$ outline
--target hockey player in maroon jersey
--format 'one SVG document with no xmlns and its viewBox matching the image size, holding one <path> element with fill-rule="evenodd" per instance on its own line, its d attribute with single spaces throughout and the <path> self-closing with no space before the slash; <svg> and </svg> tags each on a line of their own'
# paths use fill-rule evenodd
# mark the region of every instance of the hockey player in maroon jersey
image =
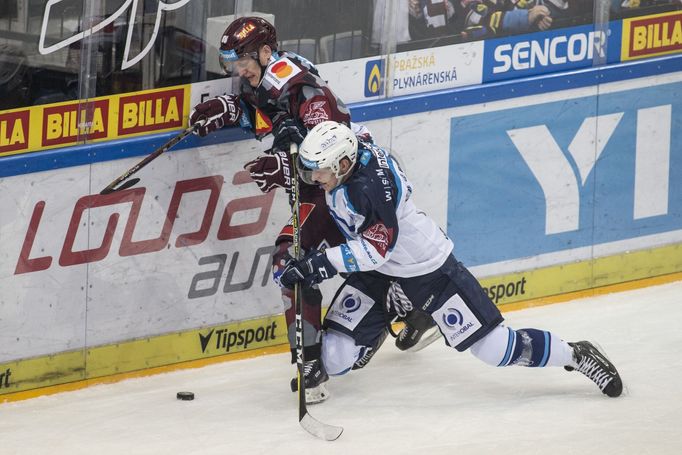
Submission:
<svg viewBox="0 0 682 455">
<path fill-rule="evenodd" d="M 291 187 L 289 147 L 292 142 L 300 144 L 308 130 L 324 121 L 331 120 L 351 126 L 358 136 L 371 141 L 369 131 L 361 125 L 351 124 L 349 111 L 344 104 L 331 90 L 310 61 L 296 54 L 277 50 L 276 30 L 268 21 L 257 17 L 244 17 L 236 20 L 229 25 L 221 38 L 220 63 L 226 74 L 240 77 L 239 93 L 214 98 L 195 106 L 190 116 L 190 124 L 202 123 L 195 133 L 204 136 L 224 126 L 239 125 L 252 131 L 259 140 L 270 134 L 274 137 L 271 150 L 244 165 L 262 191 L 267 192 L 280 187 L 289 192 Z M 328 377 L 320 358 L 322 294 L 317 287 L 307 287 L 302 294 L 305 340 L 304 353 L 306 360 L 306 394 L 308 403 L 323 401 L 328 396 L 323 384 Z M 327 210 L 323 191 L 316 186 L 302 183 L 300 187 L 301 215 L 301 246 L 304 252 L 341 244 L 344 238 Z M 292 243 L 292 228 L 286 225 L 276 240 L 276 251 L 273 257 L 273 270 L 276 281 L 290 257 L 289 248 Z M 417 348 L 422 334 L 433 327 L 429 320 L 424 327 L 417 321 L 412 325 L 407 321 L 396 342 L 401 349 Z M 291 302 L 292 292 L 282 287 L 282 292 L 293 362 L 295 343 L 295 310 Z"/>
<path fill-rule="evenodd" d="M 567 343 L 551 332 L 532 328 L 514 329 L 504 326 L 502 315 L 475 278 L 452 254 L 453 243 L 433 220 L 417 209 L 413 200 L 413 186 L 397 162 L 380 147 L 359 141 L 346 125 L 330 121 L 319 124 L 310 131 L 301 146 L 296 164 L 303 181 L 321 186 L 326 192 L 327 206 L 345 235 L 346 242 L 322 251 L 310 251 L 303 259 L 290 261 L 279 280 L 287 288 L 301 282 L 303 289 L 343 272 L 351 274 L 338 292 L 325 318 L 321 356 L 329 374 L 340 375 L 352 369 L 366 356 L 377 350 L 386 334 L 385 318 L 397 313 L 422 313 L 435 321 L 447 345 L 461 351 L 469 350 L 478 359 L 493 366 L 558 367 L 579 371 L 593 381 L 606 396 L 617 397 L 622 393 L 622 381 L 614 365 L 590 342 Z M 385 302 L 384 298 L 389 288 L 395 288 L 409 300 L 396 299 Z"/>
</svg>

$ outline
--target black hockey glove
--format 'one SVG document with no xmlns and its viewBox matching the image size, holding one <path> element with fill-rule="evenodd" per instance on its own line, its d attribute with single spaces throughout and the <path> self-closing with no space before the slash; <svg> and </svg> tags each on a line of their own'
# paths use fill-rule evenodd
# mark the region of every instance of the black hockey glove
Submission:
<svg viewBox="0 0 682 455">
<path fill-rule="evenodd" d="M 280 284 L 285 287 L 292 289 L 296 283 L 301 283 L 305 288 L 319 283 L 336 275 L 337 271 L 329 261 L 325 253 L 317 250 L 313 250 L 300 260 L 298 261 L 293 260 L 288 263 L 280 278 Z"/>
<path fill-rule="evenodd" d="M 290 147 L 291 143 L 301 144 L 304 139 L 304 131 L 297 125 L 295 120 L 291 118 L 285 118 L 276 125 L 273 131 L 274 138 L 273 143 L 273 148 L 288 151 Z"/>
<path fill-rule="evenodd" d="M 203 137 L 216 130 L 221 128 L 226 125 L 234 125 L 239 122 L 242 111 L 240 103 L 240 99 L 238 95 L 228 95 L 224 96 L 218 96 L 195 106 L 190 114 L 189 121 L 190 126 L 200 123 L 201 124 L 193 133 Z"/>
</svg>

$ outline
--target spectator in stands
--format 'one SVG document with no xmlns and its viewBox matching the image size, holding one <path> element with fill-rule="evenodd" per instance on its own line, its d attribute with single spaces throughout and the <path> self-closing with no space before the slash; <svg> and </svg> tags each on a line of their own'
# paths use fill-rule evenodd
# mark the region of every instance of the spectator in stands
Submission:
<svg viewBox="0 0 682 455">
<path fill-rule="evenodd" d="M 409 32 L 412 40 L 417 40 L 457 34 L 458 33 L 456 8 L 451 0 L 408 0 L 409 22 Z"/>
<path fill-rule="evenodd" d="M 574 17 L 580 18 L 592 10 L 592 0 L 461 0 L 464 8 L 464 32 L 469 40 L 485 39 L 491 37 L 517 34 L 547 30 L 551 28 L 556 28 L 557 20 L 563 21 L 562 25 L 567 26 L 566 20 Z M 576 22 L 584 22 L 578 18 Z"/>
</svg>

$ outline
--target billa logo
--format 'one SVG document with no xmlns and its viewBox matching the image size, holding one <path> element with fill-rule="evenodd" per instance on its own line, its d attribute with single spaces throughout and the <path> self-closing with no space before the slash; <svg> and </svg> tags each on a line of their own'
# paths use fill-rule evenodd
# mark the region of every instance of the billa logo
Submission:
<svg viewBox="0 0 682 455">
<path fill-rule="evenodd" d="M 255 28 L 255 25 L 252 23 L 247 23 L 238 33 L 237 35 L 239 39 L 243 39 L 247 37 Z"/>
<path fill-rule="evenodd" d="M 670 14 L 663 14 L 641 18 L 624 20 L 623 26 L 624 32 L 624 42 L 622 60 L 626 60 L 673 53 L 682 51 L 682 13 L 678 12 Z"/>
<path fill-rule="evenodd" d="M 24 110 L 0 115 L 0 154 L 7 152 L 11 152 L 19 150 L 23 150 L 28 148 L 28 130 L 30 114 L 30 110 Z"/>
<path fill-rule="evenodd" d="M 79 136 L 85 136 L 89 139 L 107 138 L 108 112 L 109 100 L 92 101 L 91 106 L 82 105 L 77 102 L 67 105 L 48 107 L 43 110 L 42 141 L 42 146 L 49 146 L 76 142 Z"/>
<path fill-rule="evenodd" d="M 172 90 L 122 97 L 120 97 L 118 127 L 119 135 L 131 134 L 173 128 L 182 126 L 182 120 L 184 93 L 183 89 Z"/>
</svg>

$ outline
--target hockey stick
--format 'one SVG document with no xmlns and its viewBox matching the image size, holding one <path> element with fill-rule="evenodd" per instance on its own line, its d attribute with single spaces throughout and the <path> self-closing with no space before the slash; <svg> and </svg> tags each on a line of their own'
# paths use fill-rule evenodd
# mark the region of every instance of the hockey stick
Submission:
<svg viewBox="0 0 682 455">
<path fill-rule="evenodd" d="M 127 179 L 152 161 L 184 139 L 188 135 L 193 133 L 202 123 L 199 122 L 187 128 L 179 134 L 171 139 L 135 165 L 113 181 L 106 187 L 100 191 L 101 195 L 109 194 L 113 192 L 120 191 L 131 187 L 138 183 L 141 180 L 139 178 Z"/>
<path fill-rule="evenodd" d="M 294 287 L 294 298 L 296 314 L 295 322 L 297 370 L 299 417 L 299 423 L 304 429 L 314 436 L 329 441 L 335 440 L 343 433 L 343 428 L 322 423 L 310 415 L 307 410 L 304 369 L 304 340 L 302 318 L 302 308 L 300 283 L 296 283 Z M 297 144 L 292 143 L 290 147 L 292 180 L 293 207 L 292 220 L 294 256 L 297 260 L 301 258 L 300 233 L 300 212 L 299 187 L 296 163 L 298 148 Z"/>
</svg>

